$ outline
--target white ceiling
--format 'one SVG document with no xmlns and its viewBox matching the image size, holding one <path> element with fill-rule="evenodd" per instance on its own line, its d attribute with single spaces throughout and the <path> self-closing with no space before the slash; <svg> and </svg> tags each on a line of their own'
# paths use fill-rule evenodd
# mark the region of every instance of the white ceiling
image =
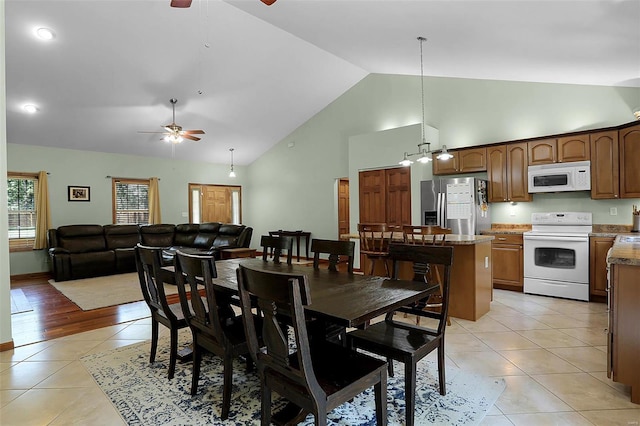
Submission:
<svg viewBox="0 0 640 426">
<path fill-rule="evenodd" d="M 640 87 L 640 0 L 539 1 L 436 0 L 279 0 L 270 8 L 257 0 L 194 0 L 191 9 L 169 8 L 170 0 L 5 0 L 6 30 L 7 142 L 36 145 L 227 163 L 231 146 L 236 164 L 249 164 L 369 73 L 420 75 L 419 35 L 429 39 L 424 45 L 424 75 L 469 78 Z M 160 140 L 160 135 L 141 134 L 136 131 L 154 131 L 171 122 L 170 98 L 177 97 L 176 122 L 186 129 L 203 129 L 206 133 L 200 142 L 186 142 L 174 148 Z M 56 37 L 47 43 L 36 38 L 32 32 L 37 27 L 53 28 Z M 37 104 L 40 110 L 31 116 L 21 109 L 25 103 Z"/>
</svg>

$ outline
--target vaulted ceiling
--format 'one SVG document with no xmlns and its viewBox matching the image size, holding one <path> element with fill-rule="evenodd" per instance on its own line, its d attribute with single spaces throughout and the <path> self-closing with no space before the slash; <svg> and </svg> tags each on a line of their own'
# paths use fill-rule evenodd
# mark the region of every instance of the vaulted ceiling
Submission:
<svg viewBox="0 0 640 426">
<path fill-rule="evenodd" d="M 545 1 L 429 0 L 279 0 L 270 7 L 257 0 L 195 0 L 189 9 L 170 8 L 168 0 L 5 0 L 7 128 L 8 142 L 35 145 L 227 163 L 230 148 L 235 148 L 234 162 L 247 165 L 370 73 L 420 75 L 418 36 L 424 36 L 424 75 L 485 79 L 640 87 L 640 1 L 634 0 Z M 203 140 L 173 145 L 160 141 L 160 134 L 142 134 L 137 131 L 162 131 L 161 126 L 172 122 L 170 98 L 177 98 L 176 122 L 186 129 L 204 129 Z M 34 36 L 35 28 L 52 28 L 55 38 L 45 42 Z M 39 111 L 30 115 L 23 110 L 24 104 L 35 104 Z"/>
</svg>

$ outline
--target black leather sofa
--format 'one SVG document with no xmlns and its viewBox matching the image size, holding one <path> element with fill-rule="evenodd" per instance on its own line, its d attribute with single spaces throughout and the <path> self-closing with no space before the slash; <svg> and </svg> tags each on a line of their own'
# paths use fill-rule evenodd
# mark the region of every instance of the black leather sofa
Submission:
<svg viewBox="0 0 640 426">
<path fill-rule="evenodd" d="M 242 225 L 214 223 L 174 225 L 170 224 L 136 225 L 68 225 L 48 230 L 49 252 L 53 276 L 56 281 L 62 281 L 136 271 L 134 247 L 138 243 L 149 246 L 168 248 L 168 252 L 181 248 L 186 248 L 218 254 L 221 249 L 228 248 L 249 247 L 253 229 Z"/>
</svg>

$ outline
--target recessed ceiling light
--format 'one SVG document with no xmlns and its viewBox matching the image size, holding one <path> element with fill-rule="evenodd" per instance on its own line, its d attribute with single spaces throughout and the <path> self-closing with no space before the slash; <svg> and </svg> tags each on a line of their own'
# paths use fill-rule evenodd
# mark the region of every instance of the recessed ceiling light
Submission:
<svg viewBox="0 0 640 426">
<path fill-rule="evenodd" d="M 30 113 L 34 113 L 38 111 L 38 107 L 32 104 L 26 104 L 28 105 L 24 105 L 23 108 L 26 112 Z"/>
<path fill-rule="evenodd" d="M 47 28 L 41 27 L 42 28 L 37 28 L 35 32 L 36 32 L 37 37 L 43 40 L 51 40 L 54 38 L 54 34 L 52 30 Z"/>
</svg>

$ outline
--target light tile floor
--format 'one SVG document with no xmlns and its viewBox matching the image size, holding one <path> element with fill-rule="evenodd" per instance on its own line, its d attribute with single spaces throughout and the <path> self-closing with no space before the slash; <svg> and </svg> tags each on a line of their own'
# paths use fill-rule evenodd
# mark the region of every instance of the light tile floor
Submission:
<svg viewBox="0 0 640 426">
<path fill-rule="evenodd" d="M 473 373 L 505 378 L 507 388 L 483 421 L 481 425 L 640 425 L 640 406 L 629 402 L 629 387 L 610 381 L 606 375 L 606 305 L 549 298 L 496 290 L 490 313 L 475 322 L 452 318 L 452 326 L 447 329 L 446 351 L 448 363 Z M 150 335 L 149 319 L 144 319 L 50 341 L 33 344 L 0 353 L 0 425 L 122 425 L 122 419 L 78 360 L 81 356 L 147 340 Z"/>
</svg>

